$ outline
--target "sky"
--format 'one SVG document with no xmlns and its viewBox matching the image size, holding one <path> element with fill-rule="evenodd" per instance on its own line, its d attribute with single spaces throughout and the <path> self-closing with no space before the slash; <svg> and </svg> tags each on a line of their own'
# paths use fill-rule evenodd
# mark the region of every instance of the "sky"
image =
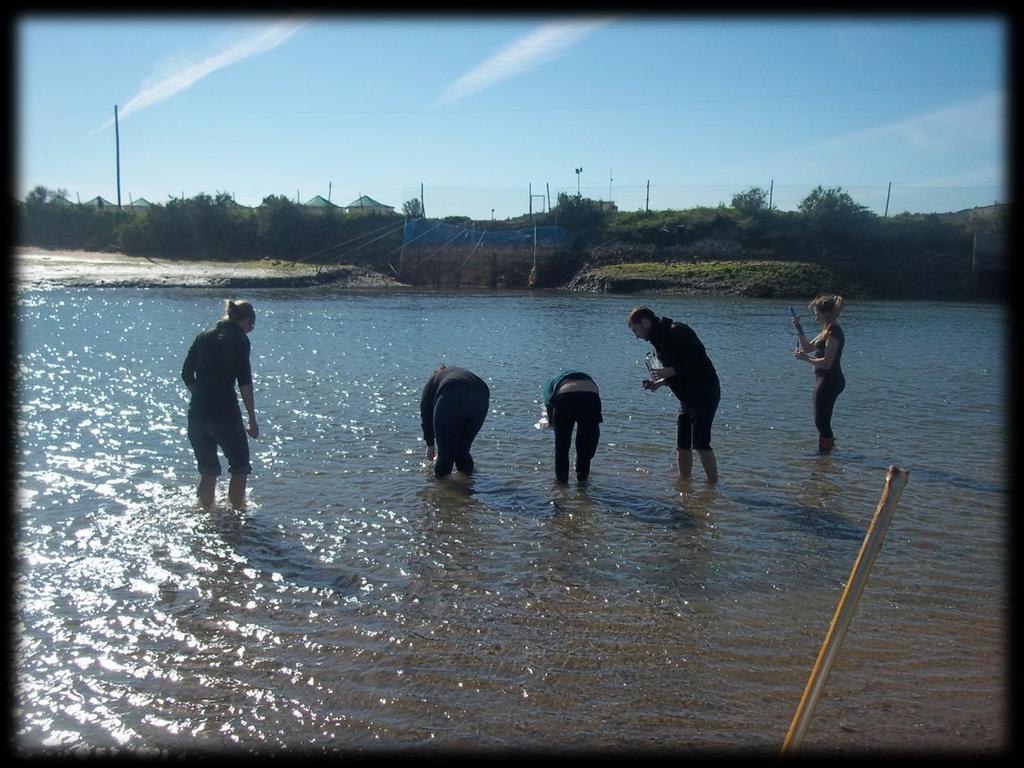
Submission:
<svg viewBox="0 0 1024 768">
<path fill-rule="evenodd" d="M 525 15 L 258 16 L 254 15 L 73 15 L 24 13 L 14 20 L 15 196 L 22 198 L 36 186 L 66 190 L 72 202 L 98 196 L 117 202 L 117 134 L 122 203 L 228 192 L 242 205 L 257 205 L 270 194 L 304 202 L 318 195 L 345 206 L 364 194 L 401 212 L 403 202 L 420 197 L 427 215 L 504 219 L 556 205 L 559 192 L 614 202 L 620 210 L 661 210 L 730 204 L 733 195 L 756 186 L 767 192 L 776 208 L 793 211 L 814 187 L 841 188 L 877 214 L 955 211 L 1009 200 L 1009 18 L 997 15 Z"/>
</svg>

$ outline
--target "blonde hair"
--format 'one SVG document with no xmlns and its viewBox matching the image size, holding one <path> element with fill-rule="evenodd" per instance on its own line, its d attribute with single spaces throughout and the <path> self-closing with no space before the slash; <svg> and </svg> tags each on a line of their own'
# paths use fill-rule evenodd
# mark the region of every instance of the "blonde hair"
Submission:
<svg viewBox="0 0 1024 768">
<path fill-rule="evenodd" d="M 844 306 L 844 299 L 841 295 L 825 294 L 820 294 L 807 304 L 810 309 L 816 310 L 823 320 L 823 329 L 810 343 L 816 344 L 827 339 L 832 325 L 836 321 Z"/>
<path fill-rule="evenodd" d="M 245 300 L 233 300 L 227 299 L 225 303 L 224 315 L 221 319 L 235 322 L 246 319 L 255 320 L 255 311 L 251 303 Z"/>
</svg>

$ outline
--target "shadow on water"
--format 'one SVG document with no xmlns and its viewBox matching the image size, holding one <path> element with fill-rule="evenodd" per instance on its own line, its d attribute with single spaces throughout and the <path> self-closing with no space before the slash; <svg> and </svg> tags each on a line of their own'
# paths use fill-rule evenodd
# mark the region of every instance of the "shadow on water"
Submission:
<svg viewBox="0 0 1024 768">
<path fill-rule="evenodd" d="M 749 510 L 761 510 L 768 513 L 771 519 L 781 521 L 795 528 L 818 537 L 836 540 L 862 540 L 865 534 L 865 530 L 846 519 L 842 514 L 825 506 L 816 505 L 755 496 L 748 494 L 732 494 L 731 499 Z"/>
<path fill-rule="evenodd" d="M 767 519 L 781 522 L 786 525 L 817 537 L 833 540 L 862 540 L 865 534 L 862 521 L 852 522 L 843 507 L 844 492 L 842 480 L 846 462 L 838 462 L 833 457 L 816 455 L 795 494 L 787 494 L 783 497 L 757 496 L 746 493 L 731 494 L 732 500 L 748 509 L 768 512 Z"/>
<path fill-rule="evenodd" d="M 714 488 L 686 494 L 685 503 L 660 498 L 648 488 L 616 479 L 612 486 L 593 479 L 583 483 L 572 480 L 565 485 L 552 480 L 536 484 L 524 484 L 520 478 L 478 473 L 468 475 L 456 472 L 443 479 L 430 478 L 417 495 L 434 508 L 452 511 L 480 511 L 527 518 L 549 518 L 565 514 L 598 515 L 606 514 L 630 518 L 641 522 L 676 527 L 689 527 L 699 524 L 699 520 L 714 502 Z"/>
<path fill-rule="evenodd" d="M 707 517 L 716 497 L 714 488 L 691 489 L 687 484 L 678 484 L 678 497 L 670 501 L 652 493 L 650 488 L 621 482 L 614 487 L 604 487 L 590 491 L 589 495 L 599 507 L 611 513 L 644 523 L 667 526 L 671 528 L 692 528 L 703 524 L 702 519 Z"/>
<path fill-rule="evenodd" d="M 972 477 L 967 477 L 943 470 L 926 467 L 919 467 L 912 464 L 906 465 L 900 462 L 879 461 L 878 457 L 874 457 L 863 454 L 840 451 L 827 457 L 815 452 L 807 454 L 807 458 L 811 460 L 841 462 L 845 464 L 878 469 L 882 476 L 891 462 L 911 471 L 916 481 L 946 484 L 962 490 L 995 494 L 1007 494 L 1010 490 L 1004 483 Z"/>
<path fill-rule="evenodd" d="M 987 481 L 974 478 L 961 477 L 945 471 L 926 468 L 911 468 L 913 480 L 919 482 L 928 482 L 942 484 L 947 484 L 959 489 L 998 495 L 1004 495 L 1009 493 L 1009 488 L 1003 483 Z"/>
<path fill-rule="evenodd" d="M 229 508 L 218 508 L 210 512 L 210 523 L 213 529 L 232 550 L 244 558 L 248 566 L 266 575 L 277 574 L 289 582 L 301 587 L 331 590 L 343 594 L 354 592 L 360 585 L 360 575 L 350 569 L 329 563 L 317 557 L 298 542 L 290 543 L 284 540 L 280 530 L 270 525 L 270 518 L 258 510 L 243 512 Z"/>
</svg>

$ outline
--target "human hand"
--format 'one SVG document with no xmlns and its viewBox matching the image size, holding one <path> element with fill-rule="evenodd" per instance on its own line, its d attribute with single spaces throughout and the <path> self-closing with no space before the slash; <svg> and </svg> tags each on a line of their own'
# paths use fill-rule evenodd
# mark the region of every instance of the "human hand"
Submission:
<svg viewBox="0 0 1024 768">
<path fill-rule="evenodd" d="M 802 325 L 801 324 L 799 315 L 794 315 L 791 319 L 791 324 L 795 330 L 799 333 L 803 333 Z"/>
<path fill-rule="evenodd" d="M 426 453 L 426 461 L 433 461 L 435 458 L 435 446 L 427 446 Z"/>
<path fill-rule="evenodd" d="M 648 379 L 644 379 L 641 383 L 642 389 L 649 391 L 654 391 L 658 389 L 660 385 Z"/>
<path fill-rule="evenodd" d="M 259 427 L 257 422 L 254 419 L 250 420 L 246 432 L 254 439 L 259 438 Z"/>
<path fill-rule="evenodd" d="M 808 355 L 801 347 L 797 347 L 794 351 L 794 357 L 799 360 L 808 360 Z"/>
<path fill-rule="evenodd" d="M 676 375 L 675 367 L 669 366 L 668 367 L 656 368 L 651 369 L 651 375 L 654 383 L 661 383 L 666 379 Z"/>
</svg>

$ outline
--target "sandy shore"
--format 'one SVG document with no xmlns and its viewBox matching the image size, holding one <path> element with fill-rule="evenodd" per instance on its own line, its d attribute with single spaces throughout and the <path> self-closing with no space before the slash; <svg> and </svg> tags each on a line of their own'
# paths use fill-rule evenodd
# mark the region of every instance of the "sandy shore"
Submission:
<svg viewBox="0 0 1024 768">
<path fill-rule="evenodd" d="M 291 264 L 277 261 L 237 263 L 200 261 L 175 261 L 110 253 L 73 250 L 51 250 L 29 247 L 18 247 L 15 251 L 15 276 L 19 286 L 28 287 L 49 285 L 82 286 L 173 287 L 298 287 L 310 285 L 331 285 L 354 288 L 379 288 L 402 287 L 401 283 L 364 268 L 347 265 L 325 267 L 319 271 L 315 266 Z"/>
</svg>

